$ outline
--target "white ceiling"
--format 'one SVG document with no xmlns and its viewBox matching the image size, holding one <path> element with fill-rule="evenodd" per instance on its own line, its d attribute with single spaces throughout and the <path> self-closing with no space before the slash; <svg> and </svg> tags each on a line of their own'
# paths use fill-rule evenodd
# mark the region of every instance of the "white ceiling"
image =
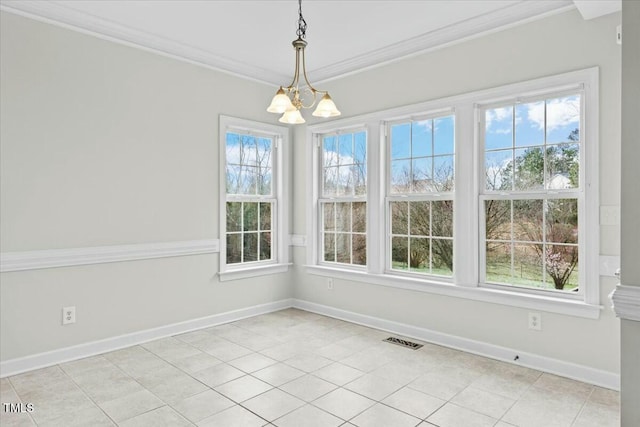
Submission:
<svg viewBox="0 0 640 427">
<path fill-rule="evenodd" d="M 296 36 L 298 4 L 296 0 L 237 0 L 233 1 L 179 0 L 54 0 L 49 1 L 1 0 L 0 6 L 4 10 L 51 22 L 120 42 L 140 47 L 245 77 L 277 85 L 289 83 L 294 68 L 294 53 L 290 43 Z M 307 65 L 311 81 L 319 82 L 399 59 L 410 55 L 551 14 L 575 8 L 573 0 L 448 0 L 378 1 L 358 0 L 303 0 L 302 11 L 307 24 Z M 620 0 L 574 0 L 586 20 L 619 9 Z M 586 16 L 581 3 L 588 3 Z"/>
</svg>

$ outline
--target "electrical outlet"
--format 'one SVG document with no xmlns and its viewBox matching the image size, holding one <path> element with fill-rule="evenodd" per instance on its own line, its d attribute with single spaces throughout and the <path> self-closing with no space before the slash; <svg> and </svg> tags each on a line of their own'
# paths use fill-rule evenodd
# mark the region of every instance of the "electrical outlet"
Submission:
<svg viewBox="0 0 640 427">
<path fill-rule="evenodd" d="M 539 313 L 534 313 L 530 312 L 528 315 L 528 325 L 529 329 L 540 331 L 542 330 L 541 318 L 541 314 Z"/>
<path fill-rule="evenodd" d="M 327 289 L 329 290 L 333 290 L 333 280 L 332 278 L 328 278 L 327 281 Z"/>
<path fill-rule="evenodd" d="M 69 307 L 63 307 L 62 310 L 62 324 L 64 325 L 71 324 L 76 322 L 76 310 L 75 306 L 71 306 Z"/>
</svg>

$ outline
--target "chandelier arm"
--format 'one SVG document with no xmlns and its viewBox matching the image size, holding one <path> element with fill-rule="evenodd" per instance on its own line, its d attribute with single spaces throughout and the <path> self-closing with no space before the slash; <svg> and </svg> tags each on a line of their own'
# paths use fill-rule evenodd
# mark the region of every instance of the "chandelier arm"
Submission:
<svg viewBox="0 0 640 427">
<path fill-rule="evenodd" d="M 325 91 L 321 91 L 314 88 L 309 81 L 306 71 L 305 55 L 305 51 L 306 50 L 302 49 L 302 64 L 303 76 L 306 83 L 308 87 L 312 92 L 314 96 L 315 99 L 316 93 L 328 93 Z"/>
</svg>

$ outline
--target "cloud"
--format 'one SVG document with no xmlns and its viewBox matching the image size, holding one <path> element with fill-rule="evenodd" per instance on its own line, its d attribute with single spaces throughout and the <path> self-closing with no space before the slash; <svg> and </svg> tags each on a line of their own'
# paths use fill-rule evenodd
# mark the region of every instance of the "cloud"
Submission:
<svg viewBox="0 0 640 427">
<path fill-rule="evenodd" d="M 547 133 L 557 128 L 566 126 L 572 123 L 578 123 L 580 120 L 580 99 L 577 95 L 572 97 L 560 98 L 547 100 L 546 105 L 546 121 Z M 537 125 L 538 129 L 543 130 L 545 126 L 545 102 L 535 102 L 537 103 L 526 104 L 528 120 Z"/>
<path fill-rule="evenodd" d="M 512 117 L 513 108 L 509 106 L 510 107 L 506 107 L 491 109 L 486 111 L 485 118 L 485 123 L 486 131 L 489 131 L 492 125 L 496 122 L 501 122 L 508 118 Z"/>
</svg>

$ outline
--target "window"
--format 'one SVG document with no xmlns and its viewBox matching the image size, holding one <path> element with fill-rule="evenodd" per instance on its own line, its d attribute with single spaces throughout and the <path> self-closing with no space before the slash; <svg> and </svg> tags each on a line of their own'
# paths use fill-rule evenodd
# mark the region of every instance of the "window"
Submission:
<svg viewBox="0 0 640 427">
<path fill-rule="evenodd" d="M 367 138 L 364 129 L 354 132 L 325 134 L 320 137 L 321 143 L 322 174 L 321 195 L 319 205 L 322 226 L 320 240 L 321 245 L 322 261 L 326 263 L 348 264 L 364 266 L 367 261 L 366 216 L 366 193 L 367 189 L 366 164 Z"/>
<path fill-rule="evenodd" d="M 393 270 L 452 277 L 453 271 L 453 201 L 454 179 L 454 115 L 396 122 L 388 125 L 389 145 L 389 176 L 387 203 L 389 225 L 388 252 L 389 268 Z"/>
<path fill-rule="evenodd" d="M 482 247 L 484 282 L 546 290 L 580 293 L 579 266 L 580 253 L 579 228 L 582 209 L 581 172 L 581 127 L 582 96 L 580 91 L 513 103 L 506 103 L 482 108 L 485 182 L 482 197 L 484 243 Z"/>
<path fill-rule="evenodd" d="M 285 236 L 282 215 L 283 194 L 281 174 L 282 150 L 285 144 L 286 128 L 230 118 L 222 116 L 221 121 L 221 160 L 223 165 L 221 173 L 221 233 L 223 237 L 221 252 L 221 277 L 227 272 L 268 267 L 284 263 Z"/>
<path fill-rule="evenodd" d="M 315 274 L 395 287 L 592 318 L 599 317 L 598 226 L 598 69 L 592 68 L 330 122 L 309 127 L 307 135 L 312 147 L 308 167 L 314 174 L 308 188 L 309 213 L 308 228 L 309 251 L 307 271 Z"/>
</svg>

